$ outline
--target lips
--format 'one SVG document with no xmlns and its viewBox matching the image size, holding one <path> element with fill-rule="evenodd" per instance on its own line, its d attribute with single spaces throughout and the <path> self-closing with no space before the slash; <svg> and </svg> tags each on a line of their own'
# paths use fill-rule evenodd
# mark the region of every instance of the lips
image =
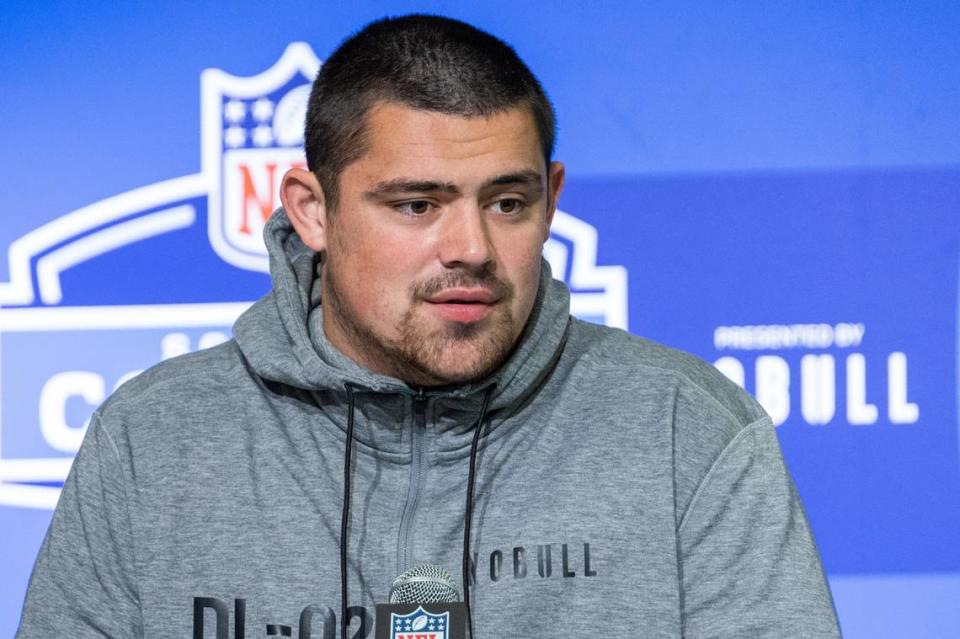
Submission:
<svg viewBox="0 0 960 639">
<path fill-rule="evenodd" d="M 428 298 L 426 302 L 443 318 L 454 322 L 469 323 L 479 321 L 489 314 L 493 306 L 500 300 L 492 291 L 485 289 L 458 289 L 446 289 Z"/>
<path fill-rule="evenodd" d="M 458 303 L 465 304 L 491 304 L 497 302 L 497 296 L 491 291 L 487 289 L 459 289 L 448 289 L 428 298 L 428 302 L 436 304 Z"/>
</svg>

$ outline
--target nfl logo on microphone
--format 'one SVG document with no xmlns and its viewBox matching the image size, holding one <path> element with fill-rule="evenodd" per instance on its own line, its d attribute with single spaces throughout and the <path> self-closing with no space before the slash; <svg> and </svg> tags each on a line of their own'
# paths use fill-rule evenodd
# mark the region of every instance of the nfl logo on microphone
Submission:
<svg viewBox="0 0 960 639">
<path fill-rule="evenodd" d="M 450 613 L 446 612 L 442 614 L 432 614 L 428 612 L 421 606 L 411 613 L 404 615 L 391 613 L 391 639 L 446 639 Z"/>
</svg>

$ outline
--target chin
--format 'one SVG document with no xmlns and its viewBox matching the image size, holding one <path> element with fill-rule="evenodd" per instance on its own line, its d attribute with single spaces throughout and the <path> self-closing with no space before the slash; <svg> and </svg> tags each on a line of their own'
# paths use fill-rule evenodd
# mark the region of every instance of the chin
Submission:
<svg viewBox="0 0 960 639">
<path fill-rule="evenodd" d="M 496 370 L 503 361 L 505 353 L 502 349 L 498 349 L 495 355 L 491 356 L 492 351 L 479 352 L 475 349 L 454 348 L 449 350 L 433 361 L 420 361 L 421 369 L 435 379 L 434 383 L 440 385 L 465 383 L 481 379 Z"/>
<path fill-rule="evenodd" d="M 498 316 L 482 322 L 468 324 L 446 323 L 438 329 L 424 330 L 424 326 L 411 322 L 406 325 L 407 331 L 403 337 L 401 350 L 411 372 L 416 371 L 419 383 L 426 385 L 438 385 L 459 384 L 479 380 L 493 372 L 505 361 L 517 337 L 509 316 Z"/>
<path fill-rule="evenodd" d="M 490 373 L 495 367 L 485 363 L 479 363 L 473 364 L 460 360 L 455 363 L 451 362 L 449 366 L 437 365 L 427 367 L 430 373 L 441 385 L 466 383 L 480 379 Z"/>
</svg>

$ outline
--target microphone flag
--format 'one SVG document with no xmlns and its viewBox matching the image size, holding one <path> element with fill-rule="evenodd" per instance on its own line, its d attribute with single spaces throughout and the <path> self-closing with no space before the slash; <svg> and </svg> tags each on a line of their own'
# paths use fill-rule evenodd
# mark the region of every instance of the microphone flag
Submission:
<svg viewBox="0 0 960 639">
<path fill-rule="evenodd" d="M 376 639 L 466 639 L 465 626 L 465 605 L 461 602 L 438 602 L 423 604 L 415 603 L 393 604 L 376 604 L 376 614 L 375 635 Z"/>
</svg>

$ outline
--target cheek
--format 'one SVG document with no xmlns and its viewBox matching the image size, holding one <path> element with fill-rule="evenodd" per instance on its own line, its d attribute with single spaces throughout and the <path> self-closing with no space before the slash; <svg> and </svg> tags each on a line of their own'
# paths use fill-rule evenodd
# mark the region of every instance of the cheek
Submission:
<svg viewBox="0 0 960 639">
<path fill-rule="evenodd" d="M 529 312 L 537 293 L 541 269 L 542 244 L 537 241 L 530 241 L 514 248 L 514 258 L 511 262 L 511 269 L 510 278 L 515 288 L 515 301 L 519 312 L 524 313 Z"/>
<path fill-rule="evenodd" d="M 352 297 L 355 306 L 360 306 L 373 317 L 388 315 L 406 300 L 410 283 L 409 279 L 405 279 L 409 266 L 406 262 L 412 258 L 409 246 L 386 233 L 366 231 L 362 232 L 352 229 L 344 229 L 335 243 L 337 253 L 335 261 L 338 281 L 343 282 L 344 293 Z"/>
<path fill-rule="evenodd" d="M 531 264 L 525 275 L 525 288 L 528 307 L 532 307 L 535 298 L 539 287 L 540 269 L 539 254 L 538 259 Z"/>
</svg>

